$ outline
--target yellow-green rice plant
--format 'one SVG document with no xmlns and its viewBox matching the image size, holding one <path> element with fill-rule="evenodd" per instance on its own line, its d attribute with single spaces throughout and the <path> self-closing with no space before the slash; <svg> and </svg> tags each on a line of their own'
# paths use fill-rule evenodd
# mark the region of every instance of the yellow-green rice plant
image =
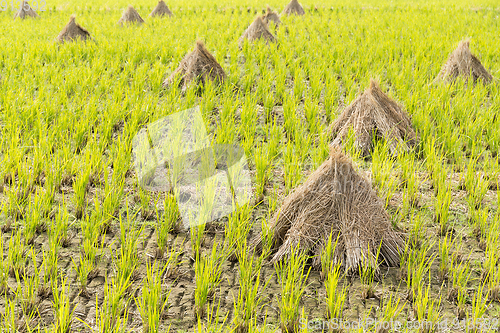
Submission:
<svg viewBox="0 0 500 333">
<path fill-rule="evenodd" d="M 19 332 L 20 325 L 16 311 L 16 300 L 9 298 L 7 298 L 5 302 L 5 312 L 2 318 L 1 323 L 2 323 L 1 327 L 3 332 L 8 333 L 15 333 Z"/>
<path fill-rule="evenodd" d="M 415 249 L 410 250 L 407 261 L 407 267 L 406 282 L 408 290 L 408 300 L 413 303 L 421 291 L 421 287 L 425 282 L 425 278 L 429 275 L 430 267 L 437 256 L 433 255 L 428 255 L 428 253 L 430 246 L 429 247 L 420 249 L 421 250 Z"/>
<path fill-rule="evenodd" d="M 127 215 L 125 219 L 120 215 L 119 217 L 120 235 L 120 248 L 118 253 L 118 257 L 114 259 L 116 274 L 116 279 L 120 281 L 133 281 L 136 277 L 136 269 L 139 264 L 139 257 L 137 251 L 137 246 L 139 242 L 139 238 L 144 228 L 144 223 L 139 228 L 134 224 L 133 219 L 135 215 L 130 216 L 127 208 Z"/>
<path fill-rule="evenodd" d="M 16 296 L 20 302 L 22 312 L 28 324 L 38 313 L 38 292 L 40 284 L 40 276 L 39 267 L 37 263 L 35 250 L 31 247 L 30 254 L 30 258 L 32 261 L 34 269 L 32 274 L 27 274 L 27 267 L 24 267 L 24 272 L 21 276 L 17 271 L 16 273 L 17 287 L 14 292 Z"/>
<path fill-rule="evenodd" d="M 479 284 L 475 291 L 474 296 L 471 297 L 471 313 L 467 312 L 466 316 L 468 324 L 467 332 L 474 332 L 474 333 L 483 331 L 482 326 L 484 322 L 485 317 L 484 317 L 487 312 L 490 303 L 489 298 L 489 292 L 485 290 L 486 281 Z"/>
<path fill-rule="evenodd" d="M 158 332 L 161 318 L 168 305 L 168 299 L 170 294 L 170 290 L 167 291 L 162 289 L 162 277 L 167 268 L 166 264 L 161 270 L 157 261 L 153 264 L 147 261 L 146 268 L 146 277 L 143 281 L 143 285 L 141 293 L 139 297 L 134 300 L 138 308 L 141 318 L 143 326 L 143 333 L 151 333 Z"/>
<path fill-rule="evenodd" d="M 397 187 L 397 179 L 395 175 L 394 162 L 390 156 L 387 144 L 383 141 L 380 141 L 375 144 L 372 154 L 372 165 L 371 170 L 374 184 L 378 190 L 378 193 L 384 201 L 386 209 L 387 208 Z"/>
<path fill-rule="evenodd" d="M 436 332 L 438 327 L 441 316 L 440 311 L 441 299 L 441 295 L 437 300 L 430 292 L 431 288 L 430 284 L 425 287 L 420 286 L 413 305 L 413 309 L 416 320 L 420 323 L 419 332 L 427 333 Z"/>
<path fill-rule="evenodd" d="M 436 199 L 434 202 L 435 215 L 435 219 L 439 224 L 439 235 L 444 236 L 448 233 L 449 229 L 449 209 L 452 199 L 451 185 L 448 182 L 444 185 L 440 185 L 436 195 Z"/>
<path fill-rule="evenodd" d="M 201 318 L 205 317 L 206 311 L 206 304 L 208 301 L 210 288 L 210 284 L 209 279 L 211 274 L 210 270 L 210 266 L 209 259 L 203 256 L 200 256 L 200 252 L 196 252 L 195 263 L 194 261 L 195 275 L 195 306 L 194 313 L 197 317 Z"/>
<path fill-rule="evenodd" d="M 83 215 L 86 205 L 86 199 L 87 193 L 89 189 L 90 173 L 89 166 L 85 166 L 81 172 L 77 175 L 72 185 L 74 194 L 73 197 L 73 203 L 75 207 L 75 216 L 77 219 L 81 219 Z"/>
<path fill-rule="evenodd" d="M 307 281 L 311 268 L 306 268 L 307 258 L 305 254 L 300 252 L 298 246 L 294 248 L 291 248 L 288 262 L 281 261 L 274 265 L 277 275 L 281 291 L 281 296 L 279 300 L 279 305 L 280 315 L 279 313 L 280 327 L 283 332 L 294 332 L 298 330 L 300 315 L 300 309 L 298 305 L 305 290 Z"/>
<path fill-rule="evenodd" d="M 289 192 L 298 185 L 302 177 L 302 166 L 297 155 L 297 151 L 296 146 L 288 142 L 285 147 L 283 151 L 283 168 L 285 188 L 287 192 Z"/>
<path fill-rule="evenodd" d="M 348 291 L 347 286 L 344 285 L 340 286 L 340 292 L 339 289 L 339 282 L 341 278 L 341 272 L 340 274 L 341 267 L 340 263 L 335 263 L 328 272 L 326 276 L 325 284 L 326 292 L 326 296 L 325 300 L 327 309 L 327 317 L 332 321 L 342 321 L 343 312 L 344 308 L 344 304 L 348 296 Z"/>
<path fill-rule="evenodd" d="M 359 268 L 359 274 L 362 285 L 361 295 L 364 299 L 373 298 L 375 297 L 375 292 L 373 284 L 374 280 L 379 278 L 379 268 L 380 264 L 379 262 L 379 258 L 382 242 L 378 246 L 375 257 L 373 261 L 367 258 L 370 258 L 362 253 L 361 265 Z"/>
<path fill-rule="evenodd" d="M 106 282 L 104 286 L 104 300 L 100 303 L 96 294 L 95 312 L 96 312 L 95 324 L 92 328 L 88 323 L 83 322 L 86 327 L 94 333 L 115 332 L 128 332 L 127 325 L 129 313 L 128 312 L 128 305 L 130 298 L 126 296 L 126 290 L 128 290 L 130 286 L 130 280 L 119 280 L 115 278 L 106 278 Z"/>
<path fill-rule="evenodd" d="M 257 263 L 254 255 L 248 252 L 247 246 L 241 248 L 238 252 L 239 268 L 239 292 L 234 304 L 234 324 L 236 332 L 248 332 L 257 313 L 262 309 L 264 300 L 264 295 L 263 291 L 271 280 L 272 276 L 267 277 L 267 280 L 261 285 L 261 263 L 257 258 Z"/>
<path fill-rule="evenodd" d="M 451 265 L 452 261 L 450 254 L 451 247 L 453 247 L 455 243 L 456 239 L 453 239 L 453 234 L 449 233 L 439 240 L 439 256 L 440 260 L 439 265 L 439 270 L 438 274 L 441 281 L 445 281 L 448 279 Z"/>
<path fill-rule="evenodd" d="M 57 283 L 57 279 L 53 281 L 54 287 L 52 288 L 53 292 L 53 298 L 52 305 L 54 313 L 54 321 L 51 326 L 51 331 L 58 333 L 70 333 L 73 320 L 73 314 L 74 310 L 71 305 L 69 297 L 67 287 L 68 289 L 67 278 L 61 277 L 61 287 L 59 290 L 56 285 Z"/>
<path fill-rule="evenodd" d="M 21 276 L 22 278 L 27 262 L 27 258 L 25 257 L 27 250 L 27 248 L 23 238 L 21 241 L 21 233 L 17 230 L 12 236 L 9 241 L 8 247 L 7 262 L 9 266 L 9 276 L 14 277 Z"/>
</svg>

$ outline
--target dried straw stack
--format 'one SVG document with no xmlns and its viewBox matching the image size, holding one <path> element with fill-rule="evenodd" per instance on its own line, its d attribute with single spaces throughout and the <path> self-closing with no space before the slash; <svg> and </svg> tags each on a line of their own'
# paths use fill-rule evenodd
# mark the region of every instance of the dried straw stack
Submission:
<svg viewBox="0 0 500 333">
<path fill-rule="evenodd" d="M 334 262 L 340 264 L 349 273 L 356 273 L 362 263 L 368 263 L 374 267 L 377 249 L 380 245 L 380 259 L 390 266 L 399 266 L 399 252 L 404 248 L 404 236 L 392 228 L 390 217 L 384 209 L 383 204 L 372 189 L 370 183 L 355 171 L 351 161 L 338 149 L 331 148 L 329 159 L 310 175 L 306 182 L 285 198 L 283 205 L 275 214 L 270 223 L 275 253 L 271 260 L 275 262 L 287 258 L 294 247 L 299 246 L 299 250 L 313 255 L 313 267 L 321 268 L 321 256 L 331 234 L 334 241 L 338 238 L 338 243 L 333 256 Z M 252 243 L 258 249 L 263 245 L 259 235 Z"/>
<path fill-rule="evenodd" d="M 179 84 L 182 88 L 182 91 L 186 89 L 188 84 L 192 82 L 196 82 L 196 84 L 204 85 L 206 81 L 210 80 L 220 84 L 225 80 L 226 76 L 225 72 L 217 61 L 207 49 L 201 41 L 197 41 L 194 50 L 186 55 L 181 61 L 178 67 L 163 83 L 163 87 L 166 88 L 175 82 L 178 76 L 181 76 Z"/>
<path fill-rule="evenodd" d="M 304 9 L 303 8 L 299 3 L 298 0 L 291 0 L 291 1 L 284 9 L 281 15 L 304 15 L 305 13 Z"/>
<path fill-rule="evenodd" d="M 85 41 L 86 40 L 92 39 L 90 33 L 85 29 L 79 25 L 75 21 L 75 15 L 71 15 L 70 19 L 66 26 L 62 30 L 56 38 L 57 41 L 62 43 L 63 42 L 81 40 Z"/>
<path fill-rule="evenodd" d="M 160 0 L 157 5 L 150 14 L 149 16 L 152 17 L 162 17 L 166 16 L 170 17 L 173 15 L 172 13 L 166 4 L 163 0 Z"/>
<path fill-rule="evenodd" d="M 262 17 L 258 16 L 254 21 L 245 31 L 241 37 L 240 36 L 239 42 L 240 48 L 245 40 L 243 39 L 247 39 L 250 41 L 254 41 L 259 39 L 263 39 L 267 43 L 276 41 L 276 39 L 273 35 L 269 30 L 268 25 L 264 22 Z"/>
<path fill-rule="evenodd" d="M 465 77 L 466 83 L 470 78 L 475 83 L 480 80 L 487 84 L 491 82 L 493 78 L 491 74 L 487 71 L 476 56 L 472 54 L 469 48 L 470 40 L 460 41 L 458 46 L 450 55 L 448 59 L 442 68 L 436 79 L 436 81 L 444 80 L 453 82 L 460 76 Z"/>
<path fill-rule="evenodd" d="M 334 139 L 331 145 L 340 146 L 346 140 L 350 129 L 354 130 L 356 147 L 360 150 L 361 154 L 366 157 L 370 155 L 373 148 L 373 137 L 385 139 L 388 143 L 392 154 L 396 155 L 402 151 L 408 151 L 417 145 L 417 136 L 412 126 L 409 115 L 394 101 L 387 96 L 380 88 L 376 81 L 371 80 L 369 88 L 349 105 L 334 122 L 330 129 Z"/>
<path fill-rule="evenodd" d="M 133 7 L 133 6 L 129 5 L 122 15 L 118 22 L 118 24 L 122 25 L 132 23 L 142 24 L 144 21 L 140 15 Z"/>
<path fill-rule="evenodd" d="M 28 3 L 27 1 L 23 1 L 22 5 L 19 10 L 18 10 L 14 16 L 14 20 L 17 18 L 23 19 L 31 17 L 34 18 L 38 18 L 39 16 L 32 8 Z M 27 10 L 25 9 L 28 8 Z"/>
</svg>

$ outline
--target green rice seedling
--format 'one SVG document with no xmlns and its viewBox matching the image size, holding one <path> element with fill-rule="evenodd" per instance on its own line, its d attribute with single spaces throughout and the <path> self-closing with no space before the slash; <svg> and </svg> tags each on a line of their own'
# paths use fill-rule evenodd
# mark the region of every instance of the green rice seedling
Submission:
<svg viewBox="0 0 500 333">
<path fill-rule="evenodd" d="M 140 187 L 138 187 L 138 192 L 137 190 L 140 200 L 140 206 L 141 216 L 144 220 L 148 220 L 152 217 L 152 213 L 150 210 L 150 203 L 151 199 L 149 193 L 145 190 Z"/>
<path fill-rule="evenodd" d="M 129 301 L 129 298 L 125 296 L 125 292 L 130 288 L 130 280 L 118 280 L 115 278 L 106 278 L 106 282 L 104 286 L 104 299 L 101 306 L 96 294 L 96 303 L 95 308 L 96 310 L 95 327 L 90 327 L 89 323 L 83 322 L 91 331 L 96 333 L 113 332 L 127 332 L 128 312 L 127 305 Z"/>
<path fill-rule="evenodd" d="M 435 219 L 439 224 L 440 228 L 439 229 L 439 235 L 444 236 L 448 233 L 449 229 L 449 208 L 451 203 L 452 197 L 451 187 L 449 183 L 448 184 L 440 186 L 437 192 L 436 199 L 434 202 L 435 215 Z"/>
<path fill-rule="evenodd" d="M 273 241 L 273 231 L 271 227 L 269 226 L 268 221 L 265 217 L 261 217 L 261 241 L 262 245 L 260 250 L 261 254 L 259 258 L 257 267 L 259 267 L 260 268 L 263 264 L 264 260 L 270 255 L 272 251 Z"/>
<path fill-rule="evenodd" d="M 407 262 L 407 272 L 406 281 L 408 289 L 408 300 L 413 303 L 421 291 L 421 287 L 425 281 L 424 279 L 429 272 L 431 266 L 436 256 L 432 255 L 428 256 L 429 247 L 427 248 L 423 248 L 419 250 L 411 250 L 408 257 Z"/>
<path fill-rule="evenodd" d="M 130 216 L 127 208 L 126 222 L 121 215 L 119 216 L 120 234 L 120 249 L 117 258 L 113 261 L 115 262 L 116 278 L 119 281 L 133 281 L 136 277 L 136 270 L 139 264 L 139 257 L 137 251 L 137 247 L 139 240 L 139 238 L 144 228 L 144 224 L 143 223 L 139 229 L 132 223 L 133 216 Z"/>
<path fill-rule="evenodd" d="M 322 252 L 320 260 L 321 262 L 321 271 L 320 276 L 323 281 L 328 274 L 333 268 L 334 264 L 338 264 L 334 261 L 334 255 L 340 235 L 340 233 L 337 237 L 335 241 L 333 241 L 333 233 L 331 233 L 325 246 Z"/>
<path fill-rule="evenodd" d="M 408 302 L 404 302 L 401 306 L 400 304 L 401 298 L 394 299 L 394 293 L 391 293 L 387 299 L 382 299 L 381 304 L 382 314 L 376 325 L 376 331 L 379 333 L 390 331 L 389 330 L 390 327 L 387 327 L 387 323 L 388 324 L 395 320 L 402 311 L 407 303 Z"/>
<path fill-rule="evenodd" d="M 210 288 L 210 274 L 211 276 L 209 259 L 205 257 L 201 256 L 199 252 L 196 252 L 195 264 L 195 283 L 196 287 L 195 292 L 195 307 L 194 312 L 197 317 L 202 318 L 205 316 L 206 310 L 205 308 L 208 301 Z"/>
<path fill-rule="evenodd" d="M 88 165 L 81 173 L 77 175 L 72 185 L 74 194 L 73 198 L 73 202 L 75 206 L 75 216 L 77 219 L 81 219 L 83 215 L 84 210 L 86 206 L 86 197 L 89 187 L 90 175 L 90 171 Z"/>
<path fill-rule="evenodd" d="M 175 197 L 171 195 L 165 195 L 164 204 L 163 228 L 169 232 L 177 232 L 179 227 L 179 211 Z"/>
<path fill-rule="evenodd" d="M 329 153 L 329 141 L 328 137 L 329 136 L 324 133 L 319 133 L 318 138 L 316 146 L 310 154 L 311 156 L 311 169 L 314 170 L 318 168 L 328 157 Z"/>
<path fill-rule="evenodd" d="M 351 127 L 349 128 L 344 144 L 343 142 L 344 149 L 347 153 L 352 159 L 353 161 L 357 161 L 360 159 L 361 155 L 361 150 L 357 148 L 356 141 L 356 134 L 353 128 Z"/>
<path fill-rule="evenodd" d="M 227 258 L 227 253 L 223 249 L 223 245 L 216 242 L 214 242 L 212 248 L 210 256 L 207 257 L 207 261 L 208 267 L 210 274 L 208 278 L 209 286 L 209 290 L 208 292 L 210 297 L 214 296 L 215 291 L 219 284 L 220 284 L 224 266 Z"/>
<path fill-rule="evenodd" d="M 168 236 L 169 233 L 177 229 L 178 214 L 177 205 L 174 197 L 170 194 L 166 194 L 164 201 L 164 213 L 160 216 L 159 204 L 155 203 L 156 219 L 157 222 L 156 227 L 156 239 L 157 247 L 156 251 L 153 255 L 153 257 L 158 259 L 163 257 L 167 248 Z"/>
<path fill-rule="evenodd" d="M 373 284 L 374 280 L 379 277 L 379 258 L 382 242 L 381 242 L 378 247 L 376 255 L 373 261 L 369 260 L 367 256 L 363 254 L 361 265 L 359 268 L 359 274 L 362 285 L 362 295 L 361 295 L 364 299 L 375 298 L 375 292 Z"/>
<path fill-rule="evenodd" d="M 297 102 L 291 94 L 286 94 L 283 103 L 283 112 L 284 122 L 283 127 L 285 131 L 287 138 L 289 142 L 295 140 L 296 127 L 300 125 L 300 120 L 296 112 L 297 106 Z"/>
<path fill-rule="evenodd" d="M 182 264 L 182 261 L 179 261 L 179 257 L 182 253 L 182 243 L 179 245 L 177 245 L 177 241 L 174 241 L 168 254 L 168 256 L 165 263 L 166 267 L 166 269 L 164 275 L 165 278 L 171 277 L 177 275 L 178 271 L 178 267 Z"/>
<path fill-rule="evenodd" d="M 299 161 L 299 157 L 297 155 L 296 146 L 288 142 L 285 147 L 283 154 L 284 163 L 283 167 L 285 188 L 287 193 L 291 191 L 300 181 L 302 177 L 302 167 Z"/>
<path fill-rule="evenodd" d="M 281 261 L 276 264 L 275 268 L 280 286 L 281 292 L 281 297 L 279 305 L 280 315 L 280 327 L 283 332 L 295 332 L 298 328 L 299 316 L 300 314 L 298 305 L 305 290 L 306 284 L 311 268 L 306 269 L 307 256 L 299 251 L 298 245 L 297 247 L 291 249 L 288 262 Z"/>
<path fill-rule="evenodd" d="M 24 269 L 24 273 L 21 275 L 16 271 L 17 288 L 15 291 L 16 298 L 20 300 L 21 309 L 28 323 L 34 316 L 38 314 L 38 293 L 40 282 L 39 266 L 36 261 L 36 253 L 33 247 L 30 251 L 30 256 L 33 264 L 34 270 L 32 275 L 28 274 L 26 266 Z"/>
<path fill-rule="evenodd" d="M 267 286 L 271 279 L 269 276 L 262 286 L 261 283 L 260 276 L 262 262 L 257 259 L 250 253 L 248 251 L 246 246 L 241 246 L 238 252 L 239 268 L 239 290 L 237 299 L 234 303 L 234 324 L 236 332 L 248 332 L 254 318 L 257 313 L 262 309 L 264 300 L 262 292 Z"/>
<path fill-rule="evenodd" d="M 295 140 L 294 144 L 296 152 L 300 165 L 306 165 L 306 160 L 311 150 L 310 146 L 313 146 L 312 136 L 308 134 L 304 127 L 300 126 L 296 126 L 294 136 Z"/>
<path fill-rule="evenodd" d="M 49 238 L 51 239 L 59 245 L 63 247 L 68 247 L 70 243 L 71 239 L 69 235 L 69 225 L 70 227 L 69 218 L 69 214 L 63 204 L 61 207 L 60 205 L 57 214 L 56 212 L 55 218 L 53 222 L 49 228 Z"/>
<path fill-rule="evenodd" d="M 2 331 L 8 333 L 15 333 L 19 332 L 20 325 L 16 311 L 16 300 L 10 298 L 6 298 L 5 303 L 4 315 L 2 317 Z"/>
<path fill-rule="evenodd" d="M 477 288 L 476 291 L 471 299 L 471 312 L 466 314 L 467 322 L 469 323 L 469 327 L 468 332 L 482 332 L 481 326 L 483 325 L 484 316 L 486 313 L 490 302 L 488 301 L 489 297 L 488 291 L 484 292 L 486 282 L 482 282 Z"/>
<path fill-rule="evenodd" d="M 21 232 L 15 232 L 15 234 L 10 238 L 8 247 L 7 262 L 9 266 L 9 275 L 12 277 L 23 276 L 27 260 L 26 261 L 25 255 L 27 251 L 25 243 L 21 239 Z"/>
<path fill-rule="evenodd" d="M 451 281 L 447 296 L 447 300 L 456 304 L 457 306 L 457 315 L 459 319 L 465 318 L 465 305 L 468 299 L 467 289 L 466 288 L 472 272 L 469 265 L 465 262 L 460 262 L 457 260 L 452 260 L 450 266 Z"/>
<path fill-rule="evenodd" d="M 29 245 L 33 244 L 34 240 L 36 236 L 36 231 L 38 222 L 41 218 L 38 210 L 34 206 L 34 201 L 30 200 L 27 207 L 25 219 L 23 219 L 23 236 L 27 244 Z"/>
<path fill-rule="evenodd" d="M 220 304 L 221 298 L 216 306 L 215 305 L 207 307 L 207 311 L 206 320 L 204 320 L 200 317 L 197 318 L 196 328 L 196 332 L 210 333 L 213 332 L 225 332 L 227 331 L 234 332 L 234 330 L 227 330 L 227 321 L 229 313 L 227 312 L 223 318 L 220 312 L 221 307 Z"/>
<path fill-rule="evenodd" d="M 394 163 L 390 156 L 388 147 L 386 143 L 382 141 L 380 141 L 375 144 L 372 156 L 372 166 L 371 168 L 374 185 L 378 188 L 378 192 L 384 201 L 386 209 L 387 208 L 394 193 L 395 193 L 397 186 L 397 180 L 395 176 Z"/>
<path fill-rule="evenodd" d="M 246 153 L 250 154 L 253 150 L 255 142 L 254 143 L 257 121 L 257 117 L 255 117 L 255 111 L 257 108 L 256 102 L 256 98 L 253 94 L 249 94 L 244 98 L 244 102 L 241 109 L 240 118 L 240 122 L 239 129 L 240 135 L 243 139 L 242 145 Z"/>
<path fill-rule="evenodd" d="M 57 283 L 55 279 L 53 282 L 53 298 L 52 305 L 54 313 L 54 321 L 52 324 L 51 331 L 58 333 L 67 333 L 71 331 L 73 313 L 74 309 L 71 309 L 71 305 L 69 297 L 67 291 L 68 286 L 67 282 L 67 278 L 61 277 L 61 287 L 59 290 L 56 285 Z"/>
<path fill-rule="evenodd" d="M 267 140 L 268 146 L 267 144 L 268 159 L 272 161 L 277 157 L 280 151 L 279 149 L 282 137 L 282 128 L 278 125 L 276 121 L 272 121 L 274 122 L 267 124 Z"/>
<path fill-rule="evenodd" d="M 451 261 L 452 259 L 450 255 L 450 249 L 454 244 L 456 239 L 452 239 L 453 237 L 451 233 L 449 233 L 439 241 L 439 255 L 440 259 L 439 268 L 439 273 L 438 273 L 440 281 L 445 281 L 448 279 L 450 270 Z"/>
<path fill-rule="evenodd" d="M 159 267 L 157 262 L 151 265 L 151 263 L 147 262 L 146 267 L 146 277 L 143 281 L 143 286 L 140 297 L 135 299 L 135 302 L 139 311 L 143 325 L 143 333 L 151 333 L 158 332 L 161 317 L 167 306 L 170 293 L 170 289 L 168 292 L 162 290 L 162 276 L 167 268 L 166 264 L 161 270 Z"/>
<path fill-rule="evenodd" d="M 191 244 L 193 253 L 197 253 L 200 251 L 203 239 L 203 237 L 205 230 L 205 224 L 203 223 L 201 224 L 195 225 L 190 227 Z"/>
<path fill-rule="evenodd" d="M 84 295 L 88 295 L 87 288 L 88 282 L 88 278 L 91 273 L 94 269 L 94 264 L 91 259 L 87 258 L 85 255 L 81 254 L 78 263 L 72 259 L 73 265 L 73 269 L 75 270 L 79 284 L 79 294 Z"/>
<path fill-rule="evenodd" d="M 5 190 L 8 201 L 7 206 L 7 212 L 14 220 L 18 220 L 24 217 L 24 207 L 26 203 L 19 199 L 19 195 L 20 187 L 17 185 L 15 185 Z"/>
<path fill-rule="evenodd" d="M 468 165 L 465 175 L 462 181 L 464 186 L 467 191 L 467 201 L 469 209 L 469 212 L 474 209 L 477 209 L 481 207 L 483 200 L 488 190 L 489 182 L 485 178 L 483 174 L 477 171 L 477 158 L 471 158 Z"/>
<path fill-rule="evenodd" d="M 498 245 L 499 223 L 497 221 L 490 229 L 490 231 L 487 236 L 485 252 L 485 260 L 483 264 L 482 280 L 488 282 L 488 291 L 490 296 L 490 300 L 495 301 L 500 301 L 500 275 L 497 264 L 500 260 L 500 248 Z"/>
<path fill-rule="evenodd" d="M 252 211 L 252 207 L 248 204 L 244 204 L 246 205 L 237 206 L 233 213 L 228 216 L 228 222 L 226 225 L 225 230 L 224 247 L 223 252 L 227 254 L 229 258 L 235 259 L 239 249 L 245 242 L 252 225 L 250 221 Z"/>
<path fill-rule="evenodd" d="M 325 298 L 327 310 L 327 317 L 331 320 L 337 321 L 342 319 L 344 304 L 348 296 L 348 288 L 344 285 L 341 286 L 340 291 L 338 289 L 339 281 L 341 277 L 340 270 L 341 269 L 340 262 L 332 265 L 326 277 L 325 283 L 326 293 L 326 298 Z"/>
<path fill-rule="evenodd" d="M 81 246 L 81 255 L 86 258 L 92 263 L 94 263 L 96 258 L 97 252 L 97 246 L 99 239 L 99 226 L 95 223 L 94 218 L 87 215 L 86 214 L 83 220 L 82 220 L 80 225 L 81 227 L 83 238 Z"/>
<path fill-rule="evenodd" d="M 419 184 L 418 177 L 416 172 L 417 166 L 413 155 L 407 154 L 402 154 L 398 156 L 398 160 L 400 164 L 402 172 L 401 175 L 401 184 L 404 188 L 403 195 L 403 213 L 408 212 L 411 207 L 415 207 L 418 203 L 418 194 Z"/>
<path fill-rule="evenodd" d="M 278 204 L 280 199 L 279 196 L 279 187 L 277 184 L 273 184 L 273 190 L 269 196 L 268 199 L 268 210 L 266 218 L 268 220 L 270 220 L 278 208 Z"/>
<path fill-rule="evenodd" d="M 424 239 L 425 241 L 424 232 L 424 225 L 425 221 L 423 217 L 418 213 L 414 213 L 413 210 L 410 214 L 411 230 L 410 228 L 409 242 L 411 246 L 417 248 L 422 246 L 422 243 Z"/>
<path fill-rule="evenodd" d="M 42 250 L 42 259 L 41 270 L 40 268 L 42 279 L 42 283 L 38 290 L 38 295 L 42 298 L 46 298 L 50 295 L 52 291 L 51 286 L 52 281 L 57 279 L 58 268 L 57 265 L 58 261 L 57 254 L 57 250 L 49 249 L 49 251 Z"/>
<path fill-rule="evenodd" d="M 271 161 L 268 157 L 268 153 L 264 146 L 258 146 L 254 152 L 254 157 L 256 172 L 256 191 L 255 195 L 259 198 L 263 196 L 264 192 L 264 189 L 269 178 L 270 172 Z"/>
<path fill-rule="evenodd" d="M 305 89 L 305 80 L 304 75 L 302 70 L 299 66 L 294 74 L 294 84 L 293 91 L 294 97 L 298 100 L 302 100 Z"/>
<path fill-rule="evenodd" d="M 480 208 L 478 209 L 474 208 L 470 213 L 470 221 L 472 229 L 473 234 L 480 243 L 484 243 L 486 237 L 488 233 L 488 214 L 489 216 L 488 208 Z"/>
<path fill-rule="evenodd" d="M 429 285 L 426 287 L 421 287 L 416 295 L 416 299 L 413 305 L 414 315 L 417 320 L 420 324 L 420 332 L 435 332 L 437 329 L 439 321 L 441 317 L 440 310 L 439 310 L 441 303 L 441 296 L 436 300 L 430 293 L 431 286 Z"/>
</svg>

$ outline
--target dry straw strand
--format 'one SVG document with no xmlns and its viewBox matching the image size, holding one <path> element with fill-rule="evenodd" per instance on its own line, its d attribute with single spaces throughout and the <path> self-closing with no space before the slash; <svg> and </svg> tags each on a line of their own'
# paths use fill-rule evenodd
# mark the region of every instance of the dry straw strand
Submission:
<svg viewBox="0 0 500 333">
<path fill-rule="evenodd" d="M 334 137 L 332 144 L 334 146 L 341 146 L 346 139 L 350 128 L 354 129 L 355 137 L 355 144 L 363 156 L 369 156 L 373 148 L 373 136 L 385 139 L 388 143 L 392 154 L 396 155 L 401 151 L 408 151 L 415 147 L 418 141 L 416 133 L 412 126 L 409 115 L 394 101 L 387 96 L 380 88 L 377 82 L 371 80 L 370 86 L 363 94 L 358 97 L 342 112 L 329 129 Z"/>
</svg>

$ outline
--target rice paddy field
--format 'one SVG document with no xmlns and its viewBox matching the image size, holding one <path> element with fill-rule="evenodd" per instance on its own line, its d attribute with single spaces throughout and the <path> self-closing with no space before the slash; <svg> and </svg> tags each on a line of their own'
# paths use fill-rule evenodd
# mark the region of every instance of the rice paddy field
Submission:
<svg viewBox="0 0 500 333">
<path fill-rule="evenodd" d="M 247 27 L 269 7 L 280 14 L 287 3 L 275 0 L 167 1 L 173 17 L 148 18 L 157 2 L 140 0 L 131 3 L 145 21 L 144 25 L 117 25 L 128 1 L 38 1 L 38 19 L 14 19 L 13 3 L 0 0 L 0 249 L 0 326 L 2 332 L 387 332 L 497 332 L 500 328 L 500 80 L 500 6 L 497 1 L 301 0 L 305 15 L 280 15 L 281 25 L 268 24 L 277 43 L 238 41 Z M 321 269 L 313 267 L 307 253 L 292 250 L 288 259 L 271 264 L 272 248 L 254 253 L 249 243 L 260 233 L 265 240 L 272 220 L 286 197 L 328 158 L 332 125 L 346 107 L 369 87 L 371 78 L 408 113 L 419 143 L 407 153 L 391 154 L 387 141 L 375 140 L 370 158 L 362 158 L 351 133 L 342 148 L 357 170 L 370 183 L 390 217 L 391 225 L 404 234 L 405 244 L 398 267 L 360 265 L 358 274 L 348 274 L 322 257 Z M 252 181 L 251 199 L 222 218 L 185 229 L 175 197 L 168 191 L 150 191 L 140 186 L 133 160 L 133 139 L 144 126 L 181 111 L 199 106 L 209 140 L 216 144 L 236 144 L 244 149 Z M 209 82 L 202 89 L 161 86 L 200 39 L 227 74 L 221 86 Z M 470 49 L 494 78 L 489 84 L 459 78 L 453 82 L 434 81 L 451 52 L 465 39 L 470 39 Z M 55 40 L 72 14 L 93 40 L 59 43 Z M 333 239 L 325 254 L 335 245 Z"/>
</svg>

